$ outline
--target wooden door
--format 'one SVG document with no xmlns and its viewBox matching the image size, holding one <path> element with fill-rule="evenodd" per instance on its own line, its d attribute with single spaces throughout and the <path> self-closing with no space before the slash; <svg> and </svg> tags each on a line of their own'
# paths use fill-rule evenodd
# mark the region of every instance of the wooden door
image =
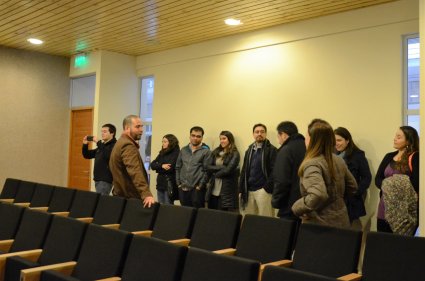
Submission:
<svg viewBox="0 0 425 281">
<path fill-rule="evenodd" d="M 93 108 L 88 109 L 72 110 L 71 115 L 71 129 L 70 138 L 69 161 L 68 184 L 69 187 L 85 190 L 90 190 L 91 180 L 91 161 L 86 159 L 82 155 L 82 143 L 84 136 L 92 134 L 93 126 Z"/>
</svg>

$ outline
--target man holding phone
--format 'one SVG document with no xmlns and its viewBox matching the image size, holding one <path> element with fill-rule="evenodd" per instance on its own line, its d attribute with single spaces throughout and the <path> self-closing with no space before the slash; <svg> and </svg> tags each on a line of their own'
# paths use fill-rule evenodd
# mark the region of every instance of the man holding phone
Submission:
<svg viewBox="0 0 425 281">
<path fill-rule="evenodd" d="M 109 161 L 112 150 L 116 142 L 115 133 L 116 135 L 116 127 L 111 124 L 104 124 L 101 129 L 101 140 L 98 141 L 95 136 L 85 136 L 83 140 L 83 144 L 82 151 L 83 157 L 87 159 L 95 159 L 94 168 L 94 176 L 95 186 L 96 192 L 105 195 L 109 195 L 111 191 L 113 182 L 112 175 L 109 169 Z M 97 148 L 93 149 L 88 149 L 88 142 L 94 142 L 97 144 Z"/>
</svg>

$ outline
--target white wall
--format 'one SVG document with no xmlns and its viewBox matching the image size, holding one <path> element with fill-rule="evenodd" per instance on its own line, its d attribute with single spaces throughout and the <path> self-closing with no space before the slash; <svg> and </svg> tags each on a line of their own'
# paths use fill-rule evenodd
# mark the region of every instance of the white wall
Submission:
<svg viewBox="0 0 425 281">
<path fill-rule="evenodd" d="M 138 76 L 155 75 L 155 85 L 153 120 L 153 140 L 152 144 L 153 158 L 160 147 L 162 136 L 168 133 L 176 134 L 182 145 L 188 144 L 189 128 L 194 125 L 203 126 L 206 132 L 205 141 L 212 147 L 218 146 L 218 133 L 224 129 L 234 132 L 241 153 L 252 141 L 252 124 L 263 121 L 269 128 L 269 138 L 277 146 L 275 127 L 282 120 L 293 120 L 303 134 L 310 119 L 318 117 L 328 120 L 333 126 L 345 126 L 351 131 L 357 144 L 365 150 L 374 175 L 383 156 L 392 149 L 393 135 L 402 122 L 402 35 L 419 32 L 418 2 L 406 0 L 352 11 L 219 39 L 185 47 L 137 57 Z M 376 210 L 377 190 L 372 183 L 371 196 L 368 200 L 369 215 Z"/>
<path fill-rule="evenodd" d="M 1 134 L 0 141 L 0 190 L 3 186 L 4 180 L 9 177 L 58 185 L 66 185 L 67 179 L 69 136 L 69 93 L 70 85 L 68 76 L 69 62 L 68 58 L 14 49 L 0 46 L 0 130 Z"/>
</svg>

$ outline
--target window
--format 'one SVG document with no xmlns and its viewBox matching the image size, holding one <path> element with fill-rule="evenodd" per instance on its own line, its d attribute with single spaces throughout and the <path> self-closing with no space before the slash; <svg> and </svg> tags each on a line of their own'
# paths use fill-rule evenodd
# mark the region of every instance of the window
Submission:
<svg viewBox="0 0 425 281">
<path fill-rule="evenodd" d="M 142 138 L 140 141 L 140 152 L 144 161 L 145 167 L 148 173 L 151 160 L 151 149 L 152 127 L 152 112 L 154 89 L 154 77 L 143 77 L 141 81 L 141 96 L 140 113 L 140 117 L 142 121 L 144 126 L 144 130 Z"/>
<path fill-rule="evenodd" d="M 404 37 L 404 115 L 406 124 L 415 128 L 419 133 L 419 99 L 420 95 L 419 86 L 419 65 L 420 61 L 419 44 L 419 37 L 417 34 Z"/>
</svg>

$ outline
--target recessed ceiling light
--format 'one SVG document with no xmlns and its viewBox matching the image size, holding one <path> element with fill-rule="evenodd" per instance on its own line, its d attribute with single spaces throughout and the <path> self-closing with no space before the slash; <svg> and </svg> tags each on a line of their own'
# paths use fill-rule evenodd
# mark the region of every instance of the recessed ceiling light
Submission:
<svg viewBox="0 0 425 281">
<path fill-rule="evenodd" d="M 229 18 L 223 21 L 228 25 L 235 26 L 242 24 L 242 22 L 240 20 L 232 18 Z"/>
<path fill-rule="evenodd" d="M 32 44 L 39 45 L 43 44 L 43 41 L 35 38 L 30 38 L 26 40 Z"/>
</svg>

